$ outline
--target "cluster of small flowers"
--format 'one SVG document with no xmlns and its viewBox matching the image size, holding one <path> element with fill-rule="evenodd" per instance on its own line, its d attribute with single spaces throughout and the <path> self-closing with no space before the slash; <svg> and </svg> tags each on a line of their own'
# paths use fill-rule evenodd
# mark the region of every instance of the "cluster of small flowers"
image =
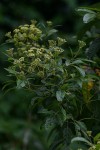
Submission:
<svg viewBox="0 0 100 150">
<path fill-rule="evenodd" d="M 34 73 L 38 75 L 36 76 L 43 77 L 44 77 L 45 73 L 48 69 L 50 72 L 50 68 L 52 68 L 52 70 L 56 70 L 53 67 L 58 64 L 56 62 L 55 65 L 54 65 L 55 59 L 56 56 L 56 60 L 63 51 L 62 47 L 60 46 L 66 42 L 66 40 L 59 37 L 55 40 L 57 41 L 51 40 L 47 40 L 47 43 L 45 44 L 40 44 L 40 41 L 43 33 L 42 32 L 37 26 L 37 22 L 36 21 L 32 21 L 31 25 L 23 25 L 14 30 L 12 34 L 10 33 L 12 32 L 9 32 L 5 35 L 9 38 L 8 41 L 13 43 L 14 44 L 14 48 L 11 48 L 7 50 L 8 59 L 9 57 L 11 61 L 12 59 L 12 66 L 10 66 L 16 70 L 16 71 L 23 72 L 23 76 Z M 48 22 L 48 26 L 49 25 L 52 23 Z"/>
<path fill-rule="evenodd" d="M 79 49 L 81 49 L 86 46 L 86 43 L 83 41 L 78 40 L 79 45 Z"/>
</svg>

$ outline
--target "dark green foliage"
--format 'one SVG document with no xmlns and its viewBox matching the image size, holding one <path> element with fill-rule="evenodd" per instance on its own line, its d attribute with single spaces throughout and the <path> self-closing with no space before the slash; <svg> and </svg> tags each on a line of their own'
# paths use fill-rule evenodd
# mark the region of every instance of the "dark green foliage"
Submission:
<svg viewBox="0 0 100 150">
<path fill-rule="evenodd" d="M 76 10 L 80 13 L 79 14 L 83 15 L 83 22 L 86 24 L 84 28 L 83 26 L 83 30 L 79 33 L 78 39 L 81 35 L 83 38 L 83 34 L 86 34 L 84 35 L 88 37 L 86 38 L 85 36 L 85 41 L 86 39 L 88 44 L 89 42 L 89 46 L 87 50 L 86 49 L 86 53 L 89 59 L 94 59 L 95 55 L 96 56 L 100 58 L 100 3 L 96 3 L 98 4 L 91 5 L 90 7 L 82 7 Z"/>
</svg>

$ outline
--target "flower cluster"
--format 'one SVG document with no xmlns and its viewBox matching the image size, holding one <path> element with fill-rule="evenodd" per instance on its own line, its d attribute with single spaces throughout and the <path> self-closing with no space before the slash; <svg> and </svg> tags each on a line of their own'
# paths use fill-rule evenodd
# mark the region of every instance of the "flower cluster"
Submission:
<svg viewBox="0 0 100 150">
<path fill-rule="evenodd" d="M 49 73 L 51 73 L 51 75 L 56 73 L 56 70 L 60 67 L 57 67 L 58 63 L 59 55 L 63 53 L 64 50 L 62 49 L 61 45 L 65 43 L 66 41 L 66 40 L 59 37 L 54 40 L 49 39 L 44 43 L 42 42 L 43 32 L 38 26 L 37 28 L 37 23 L 36 21 L 32 21 L 32 22 L 29 26 L 28 24 L 19 26 L 18 28 L 13 31 L 13 33 L 9 32 L 5 35 L 8 37 L 8 42 L 12 42 L 14 46 L 14 47 L 7 50 L 8 59 L 12 61 L 12 66 L 9 67 L 11 68 L 17 72 L 16 76 L 18 79 L 18 74 L 21 74 L 21 79 L 23 74 L 23 78 L 24 78 L 28 76 L 33 76 L 34 74 L 39 77 L 42 78 Z M 51 22 L 47 23 L 50 27 Z"/>
</svg>

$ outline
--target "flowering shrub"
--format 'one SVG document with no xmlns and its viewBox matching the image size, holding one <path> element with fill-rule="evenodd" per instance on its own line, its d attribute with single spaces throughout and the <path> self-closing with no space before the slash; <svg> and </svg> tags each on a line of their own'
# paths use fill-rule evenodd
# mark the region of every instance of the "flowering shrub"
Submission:
<svg viewBox="0 0 100 150">
<path fill-rule="evenodd" d="M 55 40 L 47 40 L 44 44 L 42 38 L 43 34 L 41 30 L 37 27 L 35 26 L 36 22 L 32 22 L 32 24 L 30 25 L 19 26 L 19 28 L 14 30 L 13 33 L 13 35 L 11 35 L 11 32 L 7 33 L 6 36 L 9 37 L 8 43 L 9 42 L 13 42 L 14 44 L 14 48 L 10 48 L 7 52 L 9 59 L 12 63 L 12 66 L 9 67 L 8 71 L 13 71 L 12 74 L 13 74 L 19 79 L 18 82 L 23 81 L 23 82 L 21 85 L 23 86 L 27 84 L 28 85 L 31 80 L 31 77 L 40 78 L 46 78 L 48 75 L 48 78 L 53 75 L 57 76 L 56 75 L 56 73 L 59 72 L 63 75 L 64 71 L 60 63 L 62 63 L 60 58 L 59 55 L 61 55 L 64 50 L 60 46 L 66 42 L 66 40 L 59 37 L 54 41 Z"/>
<path fill-rule="evenodd" d="M 63 150 L 67 148 L 72 150 L 74 145 L 75 150 L 79 148 L 88 149 L 92 145 L 91 138 L 88 133 L 88 123 L 85 124 L 84 119 L 91 114 L 92 116 L 92 110 L 91 105 L 95 94 L 94 92 L 98 85 L 98 78 L 95 73 L 91 77 L 91 72 L 87 71 L 87 64 L 91 68 L 91 63 L 95 63 L 91 60 L 88 60 L 82 57 L 80 59 L 80 54 L 82 50 L 87 44 L 83 41 L 78 41 L 78 49 L 75 54 L 71 49 L 71 58 L 66 53 L 67 49 L 65 48 L 67 41 L 61 37 L 57 36 L 57 30 L 52 28 L 52 23 L 47 21 L 47 27 L 42 28 L 40 24 L 33 20 L 30 25 L 24 25 L 20 26 L 12 32 L 7 33 L 6 35 L 8 38 L 7 42 L 12 43 L 12 47 L 5 52 L 8 57 L 8 61 L 10 62 L 10 66 L 6 69 L 11 77 L 16 83 L 18 89 L 24 88 L 32 92 L 33 96 L 32 101 L 33 108 L 37 114 L 41 114 L 43 121 L 45 129 L 50 132 L 49 137 L 51 140 L 50 150 L 54 150 L 55 149 L 59 150 Z M 79 141 L 79 143 L 75 145 L 75 141 Z"/>
</svg>

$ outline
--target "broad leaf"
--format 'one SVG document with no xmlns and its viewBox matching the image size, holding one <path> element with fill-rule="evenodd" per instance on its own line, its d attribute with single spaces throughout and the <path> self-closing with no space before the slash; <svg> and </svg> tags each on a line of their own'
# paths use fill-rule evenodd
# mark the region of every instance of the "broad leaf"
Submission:
<svg viewBox="0 0 100 150">
<path fill-rule="evenodd" d="M 5 70 L 6 70 L 11 74 L 12 74 L 16 75 L 18 72 L 10 68 L 5 68 Z"/>
<path fill-rule="evenodd" d="M 46 119 L 45 126 L 46 131 L 47 130 L 51 129 L 55 126 L 56 122 L 55 118 L 53 117 L 49 117 Z"/>
<path fill-rule="evenodd" d="M 96 13 L 86 13 L 83 18 L 83 22 L 86 23 L 88 23 L 92 21 L 96 18 Z"/>
<path fill-rule="evenodd" d="M 70 60 L 67 59 L 65 62 L 65 65 L 68 66 L 70 65 Z"/>
<path fill-rule="evenodd" d="M 79 72 L 84 78 L 85 76 L 85 72 L 82 68 L 75 66 L 74 66 Z"/>
<path fill-rule="evenodd" d="M 48 32 L 48 36 L 52 36 L 51 35 L 57 32 L 57 30 L 56 29 L 52 29 Z"/>
<path fill-rule="evenodd" d="M 98 133 L 94 138 L 94 142 L 98 142 L 100 139 L 100 133 Z"/>
<path fill-rule="evenodd" d="M 60 91 L 60 90 L 56 92 L 56 97 L 58 101 L 62 101 L 63 100 L 65 96 L 65 92 L 64 91 Z"/>
<path fill-rule="evenodd" d="M 81 60 L 76 60 L 71 63 L 72 64 L 83 64 L 85 63 Z"/>
<path fill-rule="evenodd" d="M 26 81 L 18 79 L 17 82 L 17 88 L 19 89 L 25 87 L 26 83 Z"/>
<path fill-rule="evenodd" d="M 72 139 L 71 142 L 71 143 L 76 142 L 85 142 L 87 145 L 92 146 L 92 142 L 91 144 L 89 141 L 82 137 L 76 137 Z"/>
</svg>

